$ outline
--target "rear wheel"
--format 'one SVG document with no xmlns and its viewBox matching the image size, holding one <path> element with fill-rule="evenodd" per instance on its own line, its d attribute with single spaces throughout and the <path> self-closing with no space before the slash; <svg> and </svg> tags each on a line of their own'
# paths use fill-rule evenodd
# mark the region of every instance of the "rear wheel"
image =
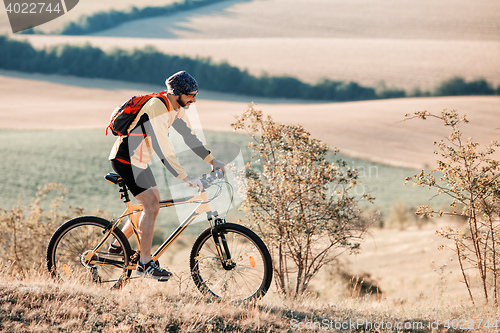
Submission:
<svg viewBox="0 0 500 333">
<path fill-rule="evenodd" d="M 190 257 L 191 275 L 198 289 L 204 294 L 218 298 L 232 300 L 246 300 L 257 299 L 265 295 L 270 286 L 272 278 L 272 263 L 270 254 L 266 246 L 254 232 L 247 228 L 237 224 L 225 223 L 217 226 L 217 232 L 222 251 L 222 257 L 217 251 L 211 229 L 207 229 L 198 237 L 193 246 Z M 230 259 L 227 259 L 229 253 Z"/>
<path fill-rule="evenodd" d="M 47 267 L 53 276 L 64 281 L 74 280 L 85 281 L 91 281 L 97 283 L 104 283 L 116 288 L 121 286 L 126 278 L 131 275 L 131 270 L 124 268 L 129 264 L 131 252 L 130 244 L 120 229 L 115 229 L 95 255 L 89 261 L 85 260 L 87 254 L 91 252 L 104 237 L 105 231 L 110 222 L 98 217 L 88 216 L 73 219 L 65 223 L 55 232 L 50 241 L 47 250 Z M 120 254 L 108 254 L 108 246 L 117 240 L 124 251 Z"/>
</svg>

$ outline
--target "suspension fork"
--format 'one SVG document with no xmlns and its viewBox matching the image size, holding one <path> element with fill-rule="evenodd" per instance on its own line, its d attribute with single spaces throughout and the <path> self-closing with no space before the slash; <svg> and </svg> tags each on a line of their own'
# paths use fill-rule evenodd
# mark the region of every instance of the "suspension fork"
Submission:
<svg viewBox="0 0 500 333">
<path fill-rule="evenodd" d="M 211 225 L 211 233 L 214 240 L 217 251 L 220 257 L 222 266 L 226 270 L 232 270 L 235 266 L 234 262 L 231 260 L 231 256 L 225 235 L 223 232 L 219 232 L 218 226 L 225 222 L 217 216 L 217 212 L 214 212 L 213 215 L 215 218 L 214 220 L 211 215 L 209 215 L 209 221 Z M 212 220 L 215 221 L 212 226 Z"/>
</svg>

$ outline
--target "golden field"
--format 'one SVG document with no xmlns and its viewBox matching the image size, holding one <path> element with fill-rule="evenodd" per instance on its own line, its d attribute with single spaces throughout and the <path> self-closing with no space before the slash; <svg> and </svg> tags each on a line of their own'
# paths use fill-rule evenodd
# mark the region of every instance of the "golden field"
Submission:
<svg viewBox="0 0 500 333">
<path fill-rule="evenodd" d="M 217 62 L 225 61 L 234 66 L 247 70 L 251 74 L 259 76 L 264 73 L 275 76 L 283 75 L 294 76 L 306 82 L 313 83 L 323 78 L 345 81 L 353 81 L 370 86 L 379 86 L 384 82 L 386 86 L 407 89 L 410 93 L 414 88 L 431 89 L 439 83 L 455 76 L 461 76 L 468 80 L 483 78 L 496 85 L 500 84 L 500 70 L 498 64 L 500 53 L 500 41 L 471 41 L 455 40 L 447 41 L 425 40 L 368 39 L 314 38 L 264 38 L 179 40 L 175 39 L 85 36 L 68 37 L 64 36 L 40 36 L 18 37 L 29 41 L 36 47 L 52 46 L 67 43 L 82 45 L 86 43 L 107 50 L 115 48 L 130 49 L 152 46 L 165 53 L 194 57 L 209 57 Z"/>
<path fill-rule="evenodd" d="M 163 52 L 194 57 L 209 57 L 216 61 L 226 61 L 255 75 L 290 75 L 307 82 L 314 82 L 323 78 L 356 82 L 372 86 L 384 84 L 390 87 L 403 88 L 409 91 L 416 88 L 431 89 L 438 83 L 455 76 L 461 76 L 468 80 L 483 78 L 495 85 L 500 85 L 500 24 L 498 18 L 500 3 L 494 0 L 445 0 L 437 2 L 430 0 L 416 2 L 392 0 L 374 1 L 365 0 L 345 1 L 270 0 L 266 1 L 227 1 L 166 17 L 160 17 L 131 21 L 117 27 L 88 36 L 18 36 L 38 47 L 63 43 L 81 44 L 86 43 L 107 49 L 117 47 L 128 49 L 152 45 Z M 128 1 L 112 2 L 82 1 L 67 14 L 40 27 L 44 31 L 54 31 L 78 16 L 112 8 L 120 11 L 132 4 Z M 173 0 L 154 0 L 149 6 L 168 4 Z M 0 22 L 8 33 L 6 16 Z"/>
<path fill-rule="evenodd" d="M 500 123 L 497 113 L 500 107 L 500 96 L 438 97 L 410 98 L 339 103 L 328 103 L 294 102 L 220 94 L 202 90 L 198 102 L 194 105 L 204 130 L 219 131 L 232 131 L 230 124 L 235 121 L 235 116 L 241 114 L 251 102 L 278 121 L 303 125 L 315 136 L 351 156 L 391 165 L 415 168 L 432 167 L 437 159 L 433 153 L 433 142 L 447 135 L 446 129 L 437 121 L 404 121 L 404 114 L 427 110 L 436 114 L 445 109 L 456 109 L 462 114 L 466 114 L 471 122 L 465 129 L 465 134 L 484 144 L 500 136 Z M 1 129 L 58 129 L 105 128 L 112 110 L 131 96 L 152 91 L 160 91 L 163 86 L 137 85 L 107 80 L 72 78 L 62 76 L 32 75 L 4 71 L 0 77 L 0 86 L 7 106 L 0 109 Z M 33 99 L 19 98 L 19 91 L 27 92 Z M 87 104 L 90 96 L 93 104 Z"/>
</svg>

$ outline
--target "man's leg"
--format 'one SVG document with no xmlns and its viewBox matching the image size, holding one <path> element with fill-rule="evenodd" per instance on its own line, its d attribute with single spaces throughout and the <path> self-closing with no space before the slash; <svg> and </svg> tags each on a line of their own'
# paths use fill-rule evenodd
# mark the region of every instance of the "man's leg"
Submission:
<svg viewBox="0 0 500 333">
<path fill-rule="evenodd" d="M 133 234 L 133 228 L 131 223 L 130 220 L 127 220 L 127 221 L 121 230 L 128 240 Z M 142 212 L 135 212 L 134 211 L 133 216 L 134 221 L 140 221 L 140 218 L 142 214 Z M 116 240 L 114 244 L 118 246 L 120 244 Z M 138 225 L 137 222 L 136 225 Z"/>
<path fill-rule="evenodd" d="M 134 197 L 143 205 L 143 211 L 140 217 L 138 225 L 140 242 L 141 254 L 140 261 L 144 264 L 148 263 L 151 259 L 151 250 L 155 221 L 159 211 L 160 205 L 159 206 L 160 196 L 156 187 L 152 187 Z"/>
</svg>

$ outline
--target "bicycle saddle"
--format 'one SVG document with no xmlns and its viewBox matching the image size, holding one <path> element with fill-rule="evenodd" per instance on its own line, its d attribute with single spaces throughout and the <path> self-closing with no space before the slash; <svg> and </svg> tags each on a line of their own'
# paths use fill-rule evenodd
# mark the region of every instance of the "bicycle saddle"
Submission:
<svg viewBox="0 0 500 333">
<path fill-rule="evenodd" d="M 122 179 L 118 174 L 114 173 L 108 173 L 105 177 L 105 179 L 109 182 L 113 183 L 114 184 L 118 184 Z"/>
</svg>

